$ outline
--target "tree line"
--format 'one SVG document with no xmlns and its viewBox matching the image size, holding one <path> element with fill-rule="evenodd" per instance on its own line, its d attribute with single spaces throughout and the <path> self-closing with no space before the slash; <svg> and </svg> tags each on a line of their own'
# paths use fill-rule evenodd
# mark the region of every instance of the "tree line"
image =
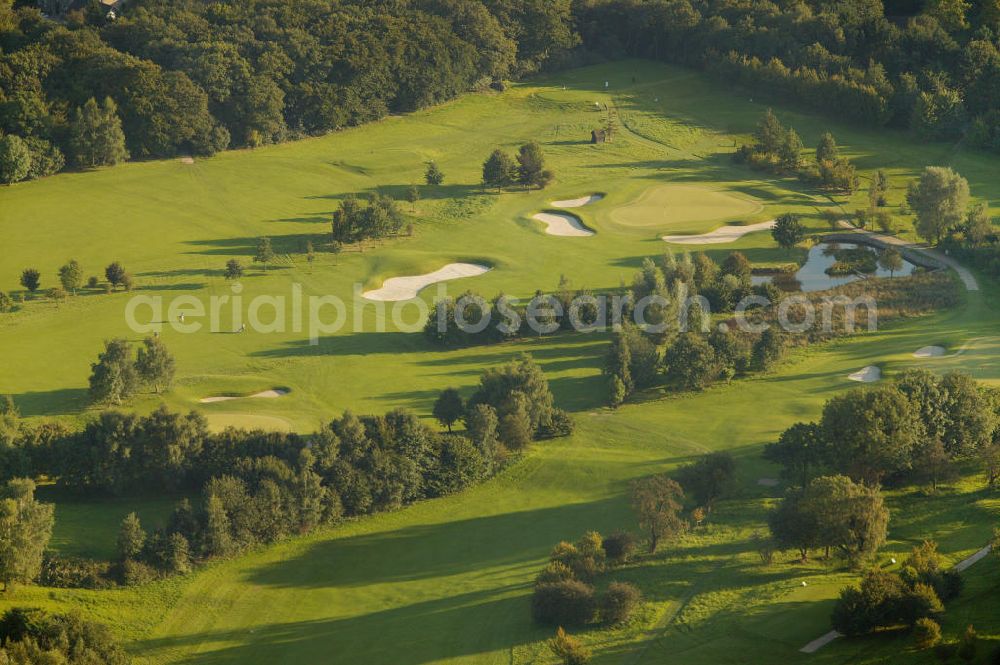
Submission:
<svg viewBox="0 0 1000 665">
<path fill-rule="evenodd" d="M 785 6 L 699 0 L 597 0 L 576 5 L 573 12 L 583 45 L 588 51 L 650 58 L 697 67 L 760 96 L 786 101 L 870 126 L 908 127 L 920 138 L 950 140 L 964 135 L 970 142 L 994 151 L 1000 147 L 996 118 L 1000 57 L 996 35 L 1000 32 L 1000 11 L 990 2 L 973 5 L 959 0 L 941 0 L 910 6 L 893 5 L 890 13 L 880 0 L 841 3 L 810 2 Z"/>
<path fill-rule="evenodd" d="M 754 143 L 741 145 L 731 158 L 737 163 L 745 163 L 756 169 L 795 174 L 804 182 L 816 185 L 824 190 L 852 194 L 858 189 L 859 181 L 855 167 L 851 161 L 840 154 L 835 138 L 828 131 L 823 134 L 816 148 L 814 165 L 805 163 L 802 154 L 805 146 L 794 128 L 786 127 L 780 122 L 771 109 L 768 109 L 758 123 L 753 134 Z M 881 193 L 887 191 L 889 185 L 885 183 Z"/>
<path fill-rule="evenodd" d="M 0 7 L 0 92 L 0 179 L 9 182 L 59 171 L 67 161 L 82 168 L 138 157 L 207 154 L 229 147 L 254 146 L 350 126 L 446 100 L 462 92 L 491 85 L 550 66 L 581 62 L 594 55 L 647 57 L 702 68 L 754 92 L 869 124 L 909 127 L 922 138 L 951 140 L 963 135 L 972 144 L 999 150 L 997 82 L 1000 78 L 1000 13 L 989 2 L 974 8 L 959 0 L 938 0 L 916 13 L 894 9 L 892 19 L 878 0 L 782 7 L 701 0 L 598 0 L 583 3 L 543 0 L 443 0 L 373 4 L 355 0 L 330 5 L 316 0 L 298 3 L 232 1 L 210 4 L 157 0 L 128 8 L 114 22 L 92 8 L 51 20 L 29 5 Z"/>
<path fill-rule="evenodd" d="M 445 435 L 433 431 L 412 414 L 397 410 L 381 416 L 356 416 L 348 411 L 311 435 L 229 429 L 211 434 L 203 415 L 170 412 L 165 406 L 146 416 L 107 410 L 76 433 L 48 423 L 30 427 L 8 414 L 13 407 L 3 406 L 2 470 L 10 499 L 1 503 L 24 525 L 18 536 L 0 539 L 6 548 L 0 557 L 0 579 L 29 582 L 44 572 L 47 583 L 63 586 L 101 586 L 111 582 L 140 583 L 165 574 L 185 572 L 202 560 L 225 556 L 351 517 L 396 509 L 414 501 L 451 494 L 500 472 L 531 440 L 566 435 L 573 429 L 568 415 L 556 408 L 545 375 L 529 357 L 487 371 L 468 401 L 465 432 Z M 119 556 L 112 567 L 96 567 L 91 563 L 42 556 L 51 534 L 52 510 L 33 501 L 34 484 L 25 477 L 48 477 L 69 490 L 91 496 L 128 495 L 140 492 L 201 492 L 200 501 L 181 500 L 164 526 L 148 532 L 133 513 L 122 522 L 117 545 Z"/>
<path fill-rule="evenodd" d="M 128 158 L 168 157 L 178 154 L 208 155 L 230 147 L 256 146 L 326 132 L 442 102 L 471 89 L 502 88 L 503 79 L 536 71 L 553 56 L 577 44 L 568 0 L 482 0 L 375 3 L 353 0 L 335 3 L 232 0 L 207 4 L 195 1 L 154 0 L 125 7 L 113 21 L 95 6 L 47 19 L 31 2 L 0 5 L 0 179 L 7 182 L 54 173 L 67 163 L 83 168 L 117 163 Z"/>
<path fill-rule="evenodd" d="M 101 289 L 106 293 L 110 293 L 120 286 L 129 292 L 135 285 L 134 277 L 124 267 L 120 262 L 116 261 L 105 267 L 104 274 L 106 280 L 103 284 L 95 274 L 85 279 L 82 265 L 75 259 L 71 259 L 59 268 L 56 274 L 59 285 L 48 289 L 47 296 L 55 301 L 64 300 L 70 295 L 75 295 L 85 288 L 91 291 Z M 42 287 L 42 273 L 34 267 L 24 268 L 20 275 L 19 282 L 25 292 L 11 294 L 0 292 L 0 313 L 10 313 L 16 310 L 19 304 L 36 295 Z"/>
</svg>

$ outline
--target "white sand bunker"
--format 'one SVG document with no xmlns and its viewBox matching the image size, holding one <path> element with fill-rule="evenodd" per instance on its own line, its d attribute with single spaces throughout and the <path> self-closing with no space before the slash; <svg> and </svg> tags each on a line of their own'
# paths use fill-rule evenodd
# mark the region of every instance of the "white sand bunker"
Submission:
<svg viewBox="0 0 1000 665">
<path fill-rule="evenodd" d="M 881 369 L 877 366 L 868 366 L 847 376 L 848 379 L 856 382 L 867 383 L 875 382 L 881 379 L 882 374 Z"/>
<path fill-rule="evenodd" d="M 594 232 L 584 226 L 578 218 L 572 215 L 557 213 L 538 213 L 532 218 L 546 224 L 546 233 L 550 235 L 569 237 L 584 237 L 593 236 Z"/>
<path fill-rule="evenodd" d="M 199 400 L 200 403 L 214 403 L 231 401 L 241 399 L 273 399 L 283 397 L 290 392 L 286 389 L 273 389 L 246 396 L 222 396 L 206 397 Z"/>
<path fill-rule="evenodd" d="M 420 290 L 433 284 L 456 279 L 479 276 L 491 270 L 489 266 L 467 263 L 451 263 L 434 272 L 422 275 L 388 278 L 380 289 L 369 291 L 362 294 L 365 299 L 376 301 L 393 302 L 410 300 L 416 297 Z"/>
<path fill-rule="evenodd" d="M 592 195 L 570 200 L 554 201 L 551 205 L 558 208 L 579 208 L 601 200 L 604 198 L 604 194 L 594 194 Z"/>
<path fill-rule="evenodd" d="M 945 355 L 946 349 L 940 346 L 925 346 L 913 353 L 913 357 L 918 358 L 924 358 L 941 357 Z"/>
<path fill-rule="evenodd" d="M 194 158 L 190 156 L 185 156 L 180 158 L 179 162 L 186 164 L 194 164 L 195 162 Z"/>
<path fill-rule="evenodd" d="M 721 244 L 735 241 L 750 233 L 772 229 L 775 224 L 775 220 L 744 226 L 728 225 L 700 235 L 679 235 L 663 236 L 662 240 L 675 244 Z"/>
</svg>

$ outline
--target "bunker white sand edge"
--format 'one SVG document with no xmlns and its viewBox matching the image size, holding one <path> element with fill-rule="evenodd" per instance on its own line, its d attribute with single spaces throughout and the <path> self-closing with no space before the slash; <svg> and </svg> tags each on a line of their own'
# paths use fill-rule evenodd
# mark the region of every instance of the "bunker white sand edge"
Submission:
<svg viewBox="0 0 1000 665">
<path fill-rule="evenodd" d="M 451 263 L 434 272 L 421 275 L 411 276 L 393 277 L 385 280 L 381 288 L 363 293 L 364 298 L 375 301 L 395 302 L 414 299 L 420 291 L 428 286 L 441 282 L 457 279 L 478 276 L 490 271 L 490 267 L 482 265 L 469 263 Z"/>
</svg>

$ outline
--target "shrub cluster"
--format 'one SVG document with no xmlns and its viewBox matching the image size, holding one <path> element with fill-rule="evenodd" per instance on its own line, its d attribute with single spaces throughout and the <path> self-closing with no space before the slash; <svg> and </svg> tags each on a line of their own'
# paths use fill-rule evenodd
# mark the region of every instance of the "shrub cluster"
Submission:
<svg viewBox="0 0 1000 665">
<path fill-rule="evenodd" d="M 615 624 L 627 621 L 641 601 L 641 593 L 634 585 L 620 582 L 611 582 L 604 593 L 599 595 L 592 584 L 613 565 L 626 562 L 634 547 L 634 538 L 623 532 L 605 539 L 595 532 L 588 532 L 577 543 L 561 542 L 551 551 L 549 563 L 536 577 L 532 602 L 533 619 L 539 623 L 562 626 L 582 626 L 592 623 L 597 616 L 605 624 Z"/>
<path fill-rule="evenodd" d="M 617 407 L 636 391 L 655 385 L 661 376 L 677 388 L 684 390 L 699 390 L 719 379 L 728 380 L 756 369 L 766 370 L 783 355 L 784 342 L 781 336 L 771 331 L 760 334 L 717 328 L 704 335 L 711 328 L 708 309 L 715 313 L 731 313 L 739 302 L 749 295 L 764 296 L 771 304 L 770 309 L 783 298 L 782 292 L 769 283 L 756 287 L 751 285 L 752 265 L 741 252 L 731 252 L 720 265 L 702 252 L 692 256 L 684 252 L 679 259 L 668 251 L 660 261 L 644 260 L 641 271 L 635 275 L 626 303 L 637 303 L 650 296 L 661 296 L 665 301 L 656 301 L 644 310 L 645 323 L 654 326 L 666 324 L 666 331 L 651 335 L 630 324 L 624 325 L 614 333 L 603 371 L 608 378 L 609 404 Z M 749 318 L 764 316 L 762 311 L 748 310 Z"/>
<path fill-rule="evenodd" d="M 131 661 L 126 651 L 116 642 L 108 628 L 100 624 L 85 620 L 74 614 L 50 614 L 38 609 L 17 608 L 6 611 L 0 618 L 0 663 L 64 663 L 68 665 L 91 665 L 97 663 L 104 665 L 128 665 Z"/>
<path fill-rule="evenodd" d="M 921 546 L 916 547 L 900 572 L 894 573 L 874 569 L 867 573 L 858 587 L 848 587 L 843 590 L 834 608 L 831 620 L 834 629 L 844 634 L 853 636 L 866 634 L 880 628 L 902 625 L 913 627 L 920 625 L 920 639 L 926 646 L 935 641 L 934 630 L 927 621 L 937 619 L 944 611 L 943 603 L 954 599 L 961 593 L 962 579 L 956 572 L 941 570 L 941 562 L 934 543 L 926 542 Z"/>
</svg>

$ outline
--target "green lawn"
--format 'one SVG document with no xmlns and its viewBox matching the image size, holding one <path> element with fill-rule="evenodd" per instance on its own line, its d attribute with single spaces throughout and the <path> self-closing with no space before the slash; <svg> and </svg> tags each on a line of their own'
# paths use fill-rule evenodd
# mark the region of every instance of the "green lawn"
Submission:
<svg viewBox="0 0 1000 665">
<path fill-rule="evenodd" d="M 529 351 L 548 374 L 559 405 L 574 411 L 579 431 L 569 439 L 541 444 L 503 476 L 455 497 L 420 504 L 215 564 L 185 578 L 134 589 L 100 593 L 29 588 L 0 603 L 79 608 L 113 625 L 144 663 L 348 662 L 353 663 L 552 663 L 529 616 L 530 583 L 555 541 L 634 525 L 624 493 L 628 480 L 679 465 L 708 450 L 732 450 L 740 457 L 740 499 L 721 506 L 708 524 L 677 545 L 615 574 L 643 586 L 649 605 L 631 627 L 585 634 L 601 664 L 663 663 L 915 662 L 893 637 L 835 643 L 813 658 L 797 653 L 800 646 L 827 630 L 831 600 L 854 575 L 825 563 L 760 565 L 749 539 L 780 490 L 757 485 L 777 472 L 760 459 L 760 448 L 795 420 L 815 417 L 828 397 L 853 386 L 846 374 L 878 361 L 890 373 L 913 364 L 970 371 L 980 379 L 998 382 L 996 285 L 985 282 L 960 308 L 798 354 L 776 373 L 687 396 L 654 396 L 614 412 L 603 409 L 605 336 L 564 336 L 452 351 L 431 348 L 420 335 L 403 333 L 372 303 L 364 311 L 365 332 L 332 334 L 311 347 L 304 332 L 261 334 L 162 333 L 178 362 L 178 384 L 169 395 L 142 397 L 136 407 L 197 408 L 220 423 L 273 419 L 309 431 L 341 410 L 378 411 L 405 406 L 425 416 L 440 389 L 453 385 L 470 392 L 483 369 Z M 49 287 L 61 262 L 77 257 L 90 275 L 117 258 L 136 274 L 143 295 L 231 295 L 221 271 L 229 257 L 250 262 L 256 236 L 271 235 L 281 257 L 266 274 L 255 267 L 243 281 L 243 297 L 287 293 L 298 282 L 306 294 L 350 296 L 354 282 L 376 288 L 387 277 L 428 272 L 454 261 L 482 261 L 496 268 L 483 276 L 448 284 L 452 294 L 467 288 L 523 296 L 556 286 L 562 273 L 581 286 L 602 290 L 629 280 L 643 258 L 664 252 L 664 232 L 707 232 L 733 216 L 623 226 L 614 215 L 665 183 L 710 189 L 764 205 L 753 221 L 798 211 L 811 230 L 823 230 L 818 211 L 836 204 L 852 210 L 866 195 L 830 202 L 789 179 L 774 178 L 731 165 L 728 155 L 765 109 L 684 70 L 636 61 L 571 71 L 515 87 L 502 95 L 470 95 L 448 105 L 329 136 L 203 160 L 136 163 L 93 173 L 68 174 L 0 191 L 0 227 L 8 240 L 0 254 L 0 289 L 15 289 L 21 268 L 37 265 Z M 138 339 L 123 324 L 127 294 L 86 295 L 62 303 L 34 302 L 0 321 L 0 392 L 12 392 L 26 415 L 85 419 L 87 372 L 104 339 L 118 335 Z M 892 203 L 901 202 L 907 179 L 927 164 L 951 164 L 970 180 L 974 196 L 996 205 L 998 159 L 944 145 L 915 143 L 901 133 L 862 131 L 779 109 L 810 146 L 829 128 L 868 176 L 875 167 L 890 170 Z M 300 247 L 309 238 L 319 247 L 340 196 L 379 188 L 401 197 L 431 158 L 448 174 L 444 187 L 426 190 L 412 212 L 416 235 L 306 263 Z M 892 496 L 895 513 L 886 555 L 902 552 L 929 535 L 956 561 L 986 542 L 1000 507 L 970 480 L 931 500 L 905 492 Z M 105 554 L 120 517 L 133 508 L 154 523 L 170 503 L 157 501 L 59 502 L 55 548 L 73 554 Z M 546 192 L 481 193 L 478 165 L 497 144 L 509 148 L 533 138 L 542 142 L 558 180 Z M 549 237 L 530 217 L 556 200 L 604 192 L 606 199 L 573 212 L 598 233 L 589 239 Z M 988 572 L 994 584 L 975 582 L 946 625 L 953 635 L 968 620 L 996 630 L 996 562 L 988 560 L 971 572 Z M 707 250 L 716 259 L 738 247 L 757 263 L 787 263 L 792 257 L 762 232 Z M 589 131 L 603 122 L 594 102 L 616 105 L 623 126 L 613 144 L 589 146 Z M 281 399 L 199 404 L 205 395 L 250 394 L 277 386 L 292 390 Z M 967 351 L 957 356 L 918 362 L 911 353 L 931 343 Z M 634 77 L 636 85 L 605 93 L 602 83 Z"/>
<path fill-rule="evenodd" d="M 680 185 L 661 185 L 648 189 L 634 201 L 615 209 L 611 215 L 611 219 L 624 227 L 643 228 L 658 230 L 666 229 L 683 231 L 686 226 L 703 226 L 706 220 L 718 224 L 720 220 L 744 223 L 760 215 L 764 207 L 762 203 L 752 197 L 741 197 L 727 191 L 717 191 L 700 186 Z"/>
</svg>

